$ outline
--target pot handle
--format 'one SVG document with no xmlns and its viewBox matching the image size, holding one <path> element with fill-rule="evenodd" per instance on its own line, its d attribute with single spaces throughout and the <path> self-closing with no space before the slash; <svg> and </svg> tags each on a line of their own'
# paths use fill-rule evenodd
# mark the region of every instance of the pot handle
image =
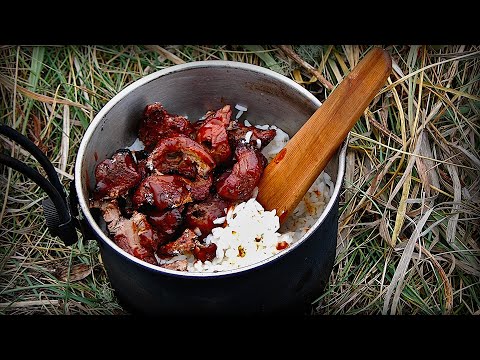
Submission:
<svg viewBox="0 0 480 360">
<path fill-rule="evenodd" d="M 83 220 L 77 219 L 74 215 L 78 215 L 78 209 L 77 204 L 73 202 L 72 196 L 76 198 L 76 192 L 72 192 L 73 186 L 73 180 L 70 184 L 70 200 L 65 192 L 58 177 L 54 167 L 44 153 L 31 141 L 25 136 L 9 126 L 4 125 L 0 125 L 0 133 L 21 145 L 39 162 L 47 174 L 47 178 L 43 177 L 37 170 L 30 167 L 24 163 L 8 155 L 0 153 L 0 163 L 20 172 L 29 178 L 45 191 L 48 196 L 42 203 L 44 214 L 49 231 L 52 236 L 57 236 L 63 241 L 65 245 L 72 245 L 78 241 L 78 236 L 76 230 L 79 229 L 84 237 L 89 233 L 88 227 Z"/>
</svg>

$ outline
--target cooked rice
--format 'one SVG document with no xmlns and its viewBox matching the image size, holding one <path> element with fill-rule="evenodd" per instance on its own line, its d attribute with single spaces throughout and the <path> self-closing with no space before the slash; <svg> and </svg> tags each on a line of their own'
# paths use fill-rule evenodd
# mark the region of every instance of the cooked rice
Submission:
<svg viewBox="0 0 480 360">
<path fill-rule="evenodd" d="M 238 111 L 236 115 L 236 119 L 238 120 L 243 113 L 247 111 L 247 107 L 240 104 L 236 104 L 235 107 L 236 111 L 237 109 Z"/>
</svg>

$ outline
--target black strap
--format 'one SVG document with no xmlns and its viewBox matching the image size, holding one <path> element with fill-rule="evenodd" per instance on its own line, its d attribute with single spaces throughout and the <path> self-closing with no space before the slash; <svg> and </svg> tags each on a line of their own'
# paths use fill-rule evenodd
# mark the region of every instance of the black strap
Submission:
<svg viewBox="0 0 480 360">
<path fill-rule="evenodd" d="M 47 194 L 49 198 L 43 201 L 44 214 L 46 218 L 46 222 L 50 232 L 54 236 L 58 236 L 67 246 L 73 244 L 79 239 L 76 231 L 78 220 L 72 217 L 67 197 L 53 166 L 46 156 L 40 150 L 36 145 L 23 135 L 12 128 L 5 125 L 0 125 L 0 133 L 15 141 L 26 148 L 38 161 L 47 173 L 48 180 L 41 175 L 37 170 L 31 168 L 24 163 L 8 155 L 0 154 L 0 163 L 20 172 L 29 178 L 42 188 Z"/>
<path fill-rule="evenodd" d="M 3 134 L 12 140 L 16 142 L 29 152 L 39 163 L 45 171 L 50 182 L 56 189 L 62 198 L 66 201 L 66 195 L 58 177 L 54 167 L 50 161 L 42 151 L 30 140 L 22 134 L 14 129 L 8 126 L 4 125 L 0 125 L 0 134 Z"/>
</svg>

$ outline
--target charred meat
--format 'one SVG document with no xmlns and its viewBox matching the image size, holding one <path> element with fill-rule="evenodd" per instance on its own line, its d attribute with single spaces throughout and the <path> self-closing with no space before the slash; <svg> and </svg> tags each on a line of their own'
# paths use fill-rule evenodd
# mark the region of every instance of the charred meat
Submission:
<svg viewBox="0 0 480 360">
<path fill-rule="evenodd" d="M 236 146 L 235 154 L 236 162 L 233 166 L 232 170 L 227 172 L 219 178 L 219 180 L 216 184 L 216 188 L 217 192 L 222 198 L 234 201 L 241 200 L 241 201 L 248 200 L 251 196 L 254 189 L 257 185 L 263 172 L 264 166 L 262 154 L 252 147 L 245 144 L 241 143 Z"/>
<path fill-rule="evenodd" d="M 226 105 L 215 112 L 211 111 L 206 114 L 201 126 L 197 129 L 196 136 L 196 141 L 205 147 L 215 161 L 217 165 L 229 162 L 232 156 L 232 152 L 227 133 L 227 128 L 229 125 L 232 112 L 230 105 Z"/>
<path fill-rule="evenodd" d="M 128 191 L 136 186 L 141 179 L 141 175 L 134 160 L 131 152 L 127 149 L 122 149 L 115 152 L 112 157 L 104 160 L 97 165 L 95 169 L 95 173 L 96 185 L 93 194 L 95 199 L 99 199 L 103 198 L 110 199 L 114 199 L 120 196 L 126 195 Z"/>
<path fill-rule="evenodd" d="M 199 235 L 200 239 L 205 238 L 215 226 L 221 226 L 221 224 L 215 224 L 214 221 L 218 218 L 225 217 L 231 202 L 221 198 L 217 195 L 210 195 L 205 201 L 189 204 L 187 209 L 185 218 L 187 226 L 191 229 L 198 229 L 202 235 Z"/>
<path fill-rule="evenodd" d="M 133 204 L 137 209 L 144 205 L 149 205 L 160 211 L 170 208 L 170 209 L 175 208 L 192 201 L 191 193 L 182 177 L 178 175 L 169 175 L 153 174 L 144 179 L 137 188 L 133 196 Z"/>
<path fill-rule="evenodd" d="M 216 165 L 214 160 L 205 149 L 204 147 L 195 141 L 185 136 L 176 135 L 171 137 L 161 139 L 149 156 L 147 162 L 147 167 L 162 173 L 177 173 L 189 177 L 195 178 L 197 176 L 206 177 Z"/>
<path fill-rule="evenodd" d="M 190 121 L 185 117 L 168 113 L 160 103 L 156 102 L 157 103 L 150 104 L 145 107 L 138 134 L 139 139 L 143 142 L 146 148 L 150 150 L 154 147 L 158 140 L 175 135 L 182 134 L 188 136 L 194 132 L 194 129 Z"/>
<path fill-rule="evenodd" d="M 255 127 L 256 126 L 246 126 L 237 121 L 232 121 L 228 128 L 228 136 L 230 144 L 234 149 L 240 142 L 246 142 L 251 145 L 261 150 L 271 142 L 276 135 L 276 130 L 274 129 L 263 130 Z"/>
</svg>

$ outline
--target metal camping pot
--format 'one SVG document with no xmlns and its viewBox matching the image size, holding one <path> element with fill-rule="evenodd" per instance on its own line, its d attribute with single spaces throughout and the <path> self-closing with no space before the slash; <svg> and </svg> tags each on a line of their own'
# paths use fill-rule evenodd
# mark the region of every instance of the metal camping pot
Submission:
<svg viewBox="0 0 480 360">
<path fill-rule="evenodd" d="M 304 314 L 311 312 L 312 304 L 323 292 L 334 264 L 338 224 L 338 205 L 345 169 L 346 141 L 338 150 L 325 169 L 334 183 L 333 195 L 314 225 L 302 238 L 278 254 L 258 263 L 238 269 L 214 273 L 195 273 L 170 270 L 141 261 L 120 248 L 109 238 L 106 226 L 102 218 L 89 209 L 89 199 L 96 183 L 94 173 L 96 165 L 119 149 L 129 146 L 135 141 L 140 120 L 145 106 L 158 101 L 171 113 L 186 115 L 195 121 L 208 111 L 229 104 L 240 104 L 247 107 L 246 117 L 252 124 L 274 124 L 286 132 L 292 137 L 321 104 L 311 93 L 287 77 L 262 67 L 238 62 L 211 60 L 177 65 L 155 72 L 132 83 L 110 100 L 92 121 L 85 133 L 78 150 L 75 166 L 74 182 L 71 187 L 70 202 L 79 202 L 70 206 L 73 224 L 78 228 L 83 224 L 93 237 L 98 241 L 104 266 L 117 297 L 126 310 L 135 314 L 154 315 L 245 314 L 282 312 Z M 56 218 L 52 223 L 69 228 L 69 220 Z M 78 207 L 84 215 L 80 220 L 76 218 Z M 50 202 L 45 211 L 46 215 L 54 207 Z M 58 196 L 53 202 L 57 209 L 59 201 Z"/>
<path fill-rule="evenodd" d="M 165 269 L 142 261 L 123 251 L 108 237 L 106 228 L 101 219 L 94 218 L 88 207 L 88 199 L 95 184 L 94 169 L 98 162 L 112 155 L 115 150 L 128 146 L 134 142 L 140 119 L 146 104 L 160 102 L 172 113 L 187 115 L 191 119 L 198 119 L 208 110 L 215 109 L 227 104 L 241 104 L 247 107 L 247 119 L 254 124 L 275 124 L 292 136 L 321 104 L 310 92 L 288 78 L 265 68 L 244 63 L 225 61 L 199 61 L 173 66 L 153 73 L 131 84 L 107 103 L 90 124 L 80 145 L 75 166 L 75 185 L 80 206 L 99 243 L 103 260 L 111 283 L 118 297 L 125 307 L 135 313 L 145 314 L 200 313 L 252 313 L 282 311 L 306 312 L 311 304 L 322 292 L 327 282 L 334 263 L 338 224 L 338 201 L 344 174 L 346 145 L 339 149 L 326 168 L 335 185 L 334 193 L 322 214 L 307 234 L 292 246 L 265 261 L 240 269 L 214 273 L 188 273 Z"/>
</svg>

